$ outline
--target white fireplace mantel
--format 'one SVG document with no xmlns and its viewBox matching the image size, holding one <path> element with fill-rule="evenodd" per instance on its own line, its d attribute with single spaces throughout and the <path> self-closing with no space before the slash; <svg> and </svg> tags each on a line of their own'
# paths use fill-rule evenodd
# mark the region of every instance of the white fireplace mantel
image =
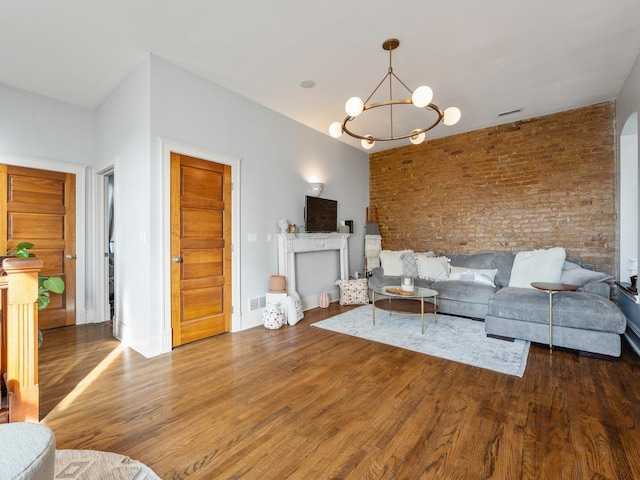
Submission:
<svg viewBox="0 0 640 480">
<path fill-rule="evenodd" d="M 282 233 L 278 235 L 278 269 L 279 275 L 284 275 L 286 279 L 287 293 L 296 292 L 296 254 L 300 253 L 338 250 L 340 255 L 340 271 L 341 279 L 348 279 L 349 260 L 348 259 L 348 239 L 351 234 L 339 233 Z"/>
</svg>

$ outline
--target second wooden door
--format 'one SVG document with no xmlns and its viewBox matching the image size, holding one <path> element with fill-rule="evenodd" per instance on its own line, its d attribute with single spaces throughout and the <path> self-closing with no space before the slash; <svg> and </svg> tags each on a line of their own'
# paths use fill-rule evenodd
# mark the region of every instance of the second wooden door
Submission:
<svg viewBox="0 0 640 480">
<path fill-rule="evenodd" d="M 177 346 L 231 330 L 231 166 L 171 153 L 171 288 L 172 296 L 171 300 L 173 347 Z"/>
</svg>

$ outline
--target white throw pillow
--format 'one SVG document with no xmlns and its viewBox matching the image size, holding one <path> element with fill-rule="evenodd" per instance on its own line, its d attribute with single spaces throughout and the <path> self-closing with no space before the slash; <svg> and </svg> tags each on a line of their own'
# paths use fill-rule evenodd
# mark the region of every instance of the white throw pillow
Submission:
<svg viewBox="0 0 640 480">
<path fill-rule="evenodd" d="M 415 258 L 418 266 L 419 278 L 428 279 L 434 281 L 446 280 L 449 276 L 449 258 L 443 256 L 439 257 L 431 257 L 421 256 Z"/>
<path fill-rule="evenodd" d="M 548 282 L 555 283 L 560 282 L 563 267 L 566 255 L 565 249 L 561 247 L 556 247 L 549 249 L 542 249 L 517 253 L 514 260 L 509 283 L 509 287 L 534 288 L 530 286 L 532 282 Z"/>
<path fill-rule="evenodd" d="M 401 258 L 404 253 L 413 253 L 413 250 L 403 250 L 397 251 L 387 250 L 383 250 L 379 253 L 381 265 L 384 271 L 384 275 L 399 276 L 403 275 L 403 263 Z"/>
<path fill-rule="evenodd" d="M 497 273 L 497 269 L 474 269 L 463 267 L 451 266 L 448 280 L 457 280 L 483 284 L 495 287 L 495 277 Z"/>
<path fill-rule="evenodd" d="M 300 321 L 304 316 L 300 298 L 298 292 L 293 292 L 287 296 L 286 302 L 287 312 L 287 318 L 289 325 L 294 325 Z"/>
</svg>

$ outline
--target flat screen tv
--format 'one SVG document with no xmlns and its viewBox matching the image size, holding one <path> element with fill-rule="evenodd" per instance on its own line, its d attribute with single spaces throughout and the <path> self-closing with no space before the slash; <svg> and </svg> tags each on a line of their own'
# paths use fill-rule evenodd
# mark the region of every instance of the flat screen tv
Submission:
<svg viewBox="0 0 640 480">
<path fill-rule="evenodd" d="M 310 196 L 306 196 L 305 205 L 305 231 L 310 233 L 325 232 L 337 232 L 337 201 Z"/>
</svg>

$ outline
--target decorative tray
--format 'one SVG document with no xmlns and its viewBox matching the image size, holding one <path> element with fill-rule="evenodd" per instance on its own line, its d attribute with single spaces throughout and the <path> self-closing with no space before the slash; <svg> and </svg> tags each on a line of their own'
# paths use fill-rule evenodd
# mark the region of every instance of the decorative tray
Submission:
<svg viewBox="0 0 640 480">
<path fill-rule="evenodd" d="M 399 288 L 390 287 L 385 289 L 385 292 L 393 294 L 401 295 L 406 296 L 415 296 L 415 293 L 410 291 L 401 290 L 400 288 Z"/>
</svg>

